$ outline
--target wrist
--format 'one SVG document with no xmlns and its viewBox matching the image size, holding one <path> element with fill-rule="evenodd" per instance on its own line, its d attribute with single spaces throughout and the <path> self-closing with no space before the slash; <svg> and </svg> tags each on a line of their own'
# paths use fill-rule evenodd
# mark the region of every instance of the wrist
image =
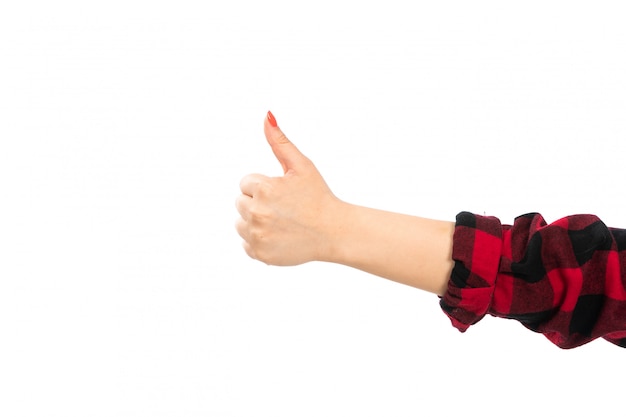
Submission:
<svg viewBox="0 0 626 417">
<path fill-rule="evenodd" d="M 321 239 L 317 256 L 318 261 L 346 264 L 347 250 L 349 248 L 348 239 L 349 230 L 351 229 L 355 213 L 356 206 L 335 198 L 324 212 L 320 214 Z"/>
</svg>

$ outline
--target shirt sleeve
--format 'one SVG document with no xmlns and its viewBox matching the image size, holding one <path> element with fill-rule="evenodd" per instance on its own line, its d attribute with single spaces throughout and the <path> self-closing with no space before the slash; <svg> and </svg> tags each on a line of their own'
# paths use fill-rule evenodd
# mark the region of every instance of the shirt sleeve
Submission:
<svg viewBox="0 0 626 417">
<path fill-rule="evenodd" d="M 487 315 L 517 320 L 530 330 L 544 334 L 551 342 L 564 349 L 577 347 L 598 338 L 603 338 L 621 347 L 626 347 L 626 230 L 608 227 L 595 215 L 582 215 L 568 216 L 548 225 L 539 213 L 529 213 L 516 218 L 513 225 L 504 225 L 496 218 L 462 212 L 457 215 L 453 241 L 452 257 L 455 262 L 446 292 L 439 303 L 455 327 L 463 332 Z"/>
</svg>

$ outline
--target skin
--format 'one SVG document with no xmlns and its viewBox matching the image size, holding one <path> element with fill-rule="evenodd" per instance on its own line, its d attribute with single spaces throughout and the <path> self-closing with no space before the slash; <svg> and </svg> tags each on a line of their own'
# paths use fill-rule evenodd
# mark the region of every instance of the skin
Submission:
<svg viewBox="0 0 626 417">
<path fill-rule="evenodd" d="M 288 266 L 314 261 L 331 262 L 348 266 L 391 280 L 440 295 L 445 293 L 453 264 L 451 256 L 454 223 L 379 210 L 355 205 L 342 201 L 334 195 L 313 163 L 297 149 L 281 130 L 266 118 L 264 124 L 264 132 L 268 143 L 284 171 L 282 177 L 269 177 L 259 174 L 251 174 L 244 177 L 240 184 L 242 194 L 236 199 L 236 207 L 241 217 L 236 221 L 236 230 L 243 239 L 243 248 L 249 256 L 270 265 Z"/>
</svg>

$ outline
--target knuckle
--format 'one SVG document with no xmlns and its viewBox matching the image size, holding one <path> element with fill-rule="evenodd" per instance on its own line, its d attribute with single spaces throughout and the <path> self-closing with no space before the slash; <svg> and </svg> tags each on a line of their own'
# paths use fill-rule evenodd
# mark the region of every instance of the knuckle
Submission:
<svg viewBox="0 0 626 417">
<path fill-rule="evenodd" d="M 274 263 L 272 257 L 273 247 L 270 241 L 269 243 L 268 236 L 262 230 L 258 229 L 252 229 L 250 233 L 248 241 L 249 253 L 251 257 L 268 265 L 273 265 Z"/>
<path fill-rule="evenodd" d="M 273 265 L 273 263 L 270 257 L 266 251 L 258 250 L 255 253 L 255 259 L 267 265 Z"/>
<path fill-rule="evenodd" d="M 275 138 L 276 143 L 281 144 L 291 143 L 290 142 L 289 140 L 283 132 L 279 132 L 281 133 Z"/>
<path fill-rule="evenodd" d="M 271 182 L 267 181 L 263 181 L 258 184 L 257 187 L 256 197 L 261 199 L 268 198 L 273 192 L 273 188 L 274 188 Z"/>
<path fill-rule="evenodd" d="M 269 258 L 267 251 L 264 250 L 253 244 L 246 245 L 246 252 L 251 258 L 264 263 L 267 265 L 271 265 L 272 264 Z"/>
<path fill-rule="evenodd" d="M 254 205 L 249 208 L 249 220 L 251 224 L 257 226 L 265 224 L 269 220 L 269 215 L 258 205 Z"/>
<path fill-rule="evenodd" d="M 242 191 L 245 189 L 246 189 L 247 185 L 253 181 L 253 175 L 247 175 L 243 177 L 242 177 L 239 183 L 239 186 Z"/>
<path fill-rule="evenodd" d="M 250 243 L 257 247 L 261 245 L 265 240 L 266 236 L 262 229 L 256 228 L 252 228 L 250 231 L 249 235 Z"/>
</svg>

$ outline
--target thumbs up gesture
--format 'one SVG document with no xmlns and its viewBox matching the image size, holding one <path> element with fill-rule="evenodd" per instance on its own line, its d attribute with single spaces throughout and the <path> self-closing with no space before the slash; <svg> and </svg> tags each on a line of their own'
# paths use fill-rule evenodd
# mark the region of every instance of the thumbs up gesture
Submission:
<svg viewBox="0 0 626 417">
<path fill-rule="evenodd" d="M 375 275 L 441 295 L 445 293 L 449 277 L 454 264 L 451 257 L 452 241 L 455 223 L 412 216 L 349 204 L 335 197 L 312 162 L 291 143 L 279 128 L 273 115 L 269 111 L 264 126 L 266 139 L 284 171 L 284 176 L 273 178 L 254 173 L 243 178 L 240 185 L 242 193 L 235 202 L 241 217 L 236 224 L 237 231 L 244 240 L 243 246 L 248 256 L 271 265 L 295 265 L 316 260 L 347 265 Z"/>
<path fill-rule="evenodd" d="M 333 194 L 312 162 L 298 150 L 279 128 L 272 113 L 268 112 L 264 122 L 264 131 L 267 141 L 284 172 L 282 177 L 269 177 L 259 174 L 251 174 L 244 177 L 240 184 L 242 194 L 236 199 L 236 206 L 241 218 L 237 219 L 236 227 L 237 231 L 244 241 L 243 246 L 247 254 L 253 258 L 272 265 L 295 265 L 315 260 L 326 260 L 332 235 L 335 229 L 334 223 L 338 220 L 333 215 L 342 204 Z"/>
</svg>

